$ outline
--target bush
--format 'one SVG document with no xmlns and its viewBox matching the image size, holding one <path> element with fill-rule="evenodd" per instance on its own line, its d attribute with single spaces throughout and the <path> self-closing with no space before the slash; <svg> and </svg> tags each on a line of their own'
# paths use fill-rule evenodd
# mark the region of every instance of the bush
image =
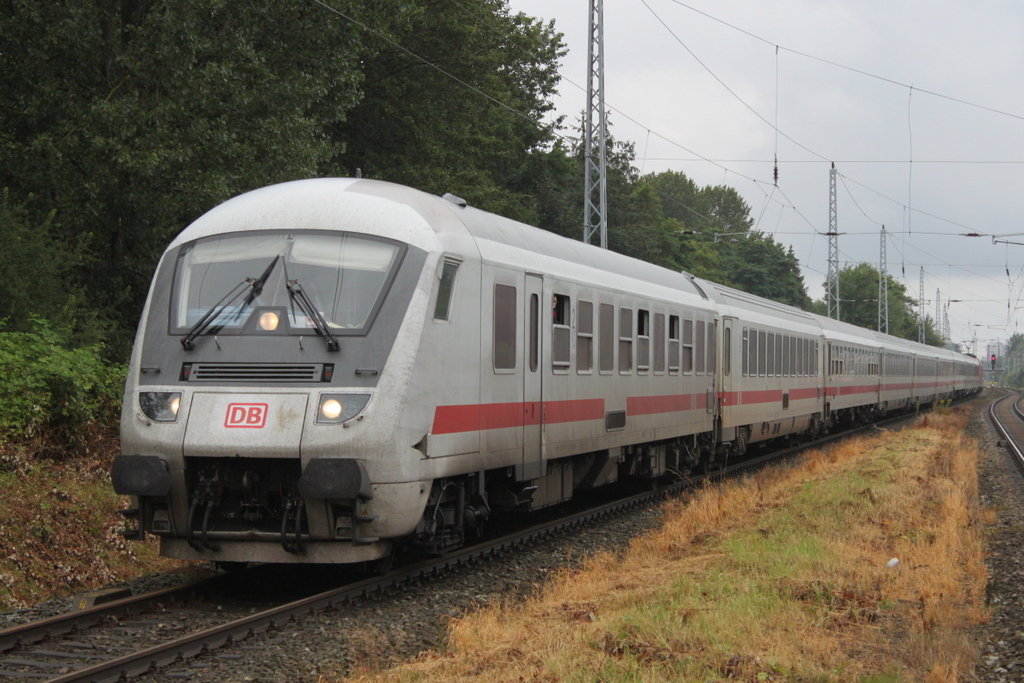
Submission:
<svg viewBox="0 0 1024 683">
<path fill-rule="evenodd" d="M 0 436 L 10 439 L 31 437 L 41 430 L 52 431 L 51 435 L 61 441 L 73 441 L 76 432 L 91 424 L 115 425 L 119 413 L 126 371 L 126 366 L 106 364 L 101 358 L 100 345 L 74 349 L 64 348 L 59 337 L 44 321 L 36 319 L 34 332 L 0 332 L 0 429 Z"/>
</svg>

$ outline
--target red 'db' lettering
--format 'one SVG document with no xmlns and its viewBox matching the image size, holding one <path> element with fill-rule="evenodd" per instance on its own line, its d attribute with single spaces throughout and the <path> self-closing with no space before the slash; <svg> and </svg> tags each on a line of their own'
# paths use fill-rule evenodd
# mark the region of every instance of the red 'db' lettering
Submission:
<svg viewBox="0 0 1024 683">
<path fill-rule="evenodd" d="M 265 426 L 268 412 L 268 404 L 262 403 L 233 403 L 228 405 L 224 425 L 227 428 L 262 428 Z"/>
</svg>

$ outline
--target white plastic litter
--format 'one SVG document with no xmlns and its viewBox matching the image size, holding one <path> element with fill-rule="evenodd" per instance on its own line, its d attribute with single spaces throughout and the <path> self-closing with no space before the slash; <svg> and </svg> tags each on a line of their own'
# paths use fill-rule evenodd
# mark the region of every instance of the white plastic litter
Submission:
<svg viewBox="0 0 1024 683">
<path fill-rule="evenodd" d="M 899 563 L 900 562 L 898 558 L 891 558 L 886 564 L 886 568 L 891 568 L 896 567 Z"/>
</svg>

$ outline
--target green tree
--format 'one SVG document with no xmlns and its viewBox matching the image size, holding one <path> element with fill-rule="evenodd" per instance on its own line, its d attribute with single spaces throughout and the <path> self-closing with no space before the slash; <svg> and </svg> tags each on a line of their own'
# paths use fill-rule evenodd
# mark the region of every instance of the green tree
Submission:
<svg viewBox="0 0 1024 683">
<path fill-rule="evenodd" d="M 700 188 L 682 172 L 669 171 L 645 176 L 640 181 L 658 197 L 665 217 L 674 221 L 678 231 L 685 232 L 676 261 L 686 270 L 696 275 L 761 296 L 805 309 L 811 305 L 795 254 L 770 236 L 754 229 L 749 207 L 735 189 L 725 186 L 710 186 Z"/>
<path fill-rule="evenodd" d="M 564 52 L 560 34 L 549 24 L 509 10 L 505 0 L 420 0 L 394 33 L 395 42 L 375 40 L 375 57 L 362 63 L 364 96 L 343 121 L 329 128 L 341 151 L 331 166 L 346 175 L 360 168 L 364 176 L 406 184 L 436 194 L 453 192 L 480 208 L 536 225 L 541 210 L 533 198 L 532 153 L 550 148 L 558 121 L 543 121 L 552 108 L 551 99 L 558 82 L 558 59 Z"/>
<path fill-rule="evenodd" d="M 8 187 L 0 190 L 0 258 L 0 329 L 12 332 L 27 332 L 37 329 L 37 319 L 49 320 L 53 329 L 74 347 L 99 341 L 101 332 L 96 326 L 93 314 L 85 303 L 85 297 L 72 280 L 73 270 L 82 260 L 77 244 L 68 244 L 52 236 L 53 212 L 38 220 L 25 207 L 25 203 L 34 201 L 34 197 L 28 196 L 23 203 L 12 203 Z"/>
<path fill-rule="evenodd" d="M 879 271 L 868 263 L 862 263 L 841 268 L 839 275 L 840 307 L 840 320 L 873 330 L 878 330 L 878 301 Z M 888 275 L 888 332 L 894 336 L 914 341 L 918 340 L 918 318 L 914 309 L 918 303 L 907 295 L 906 287 Z M 925 317 L 926 344 L 942 347 L 945 343 L 930 316 Z M 814 312 L 824 315 L 828 313 L 824 301 L 815 303 Z"/>
<path fill-rule="evenodd" d="M 79 245 L 84 257 L 75 269 L 77 282 L 89 295 L 89 304 L 114 324 L 113 356 L 125 356 L 153 269 L 166 243 L 188 222 L 228 197 L 270 183 L 314 175 L 339 149 L 326 132 L 357 102 L 362 75 L 358 59 L 366 53 L 362 31 L 311 2 L 272 0 L 174 2 L 170 0 L 110 0 L 100 3 L 40 3 L 27 0 L 0 0 L 0 167 L 0 185 L 24 200 L 29 222 L 39 224 L 53 214 L 50 232 L 55 239 Z M 365 3 L 343 0 L 337 5 L 371 24 L 400 20 L 405 4 L 399 0 Z"/>
</svg>

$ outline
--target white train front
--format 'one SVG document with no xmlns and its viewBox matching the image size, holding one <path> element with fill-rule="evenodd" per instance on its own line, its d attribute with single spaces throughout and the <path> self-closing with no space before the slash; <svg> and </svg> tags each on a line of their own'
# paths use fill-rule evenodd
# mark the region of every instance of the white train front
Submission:
<svg viewBox="0 0 1024 683">
<path fill-rule="evenodd" d="M 221 561 L 352 563 L 388 559 L 396 547 L 436 554 L 464 543 L 495 512 L 539 508 L 624 477 L 652 478 L 712 466 L 743 453 L 749 443 L 788 435 L 821 433 L 840 420 L 860 421 L 980 390 L 982 368 L 976 359 L 874 333 L 602 250 L 468 207 L 456 197 L 439 198 L 400 186 L 372 180 L 318 179 L 281 184 L 241 195 L 209 211 L 175 238 L 160 262 L 144 309 L 129 369 L 122 418 L 122 452 L 111 471 L 116 492 L 133 496 L 140 531 L 159 535 L 165 556 Z"/>
</svg>

